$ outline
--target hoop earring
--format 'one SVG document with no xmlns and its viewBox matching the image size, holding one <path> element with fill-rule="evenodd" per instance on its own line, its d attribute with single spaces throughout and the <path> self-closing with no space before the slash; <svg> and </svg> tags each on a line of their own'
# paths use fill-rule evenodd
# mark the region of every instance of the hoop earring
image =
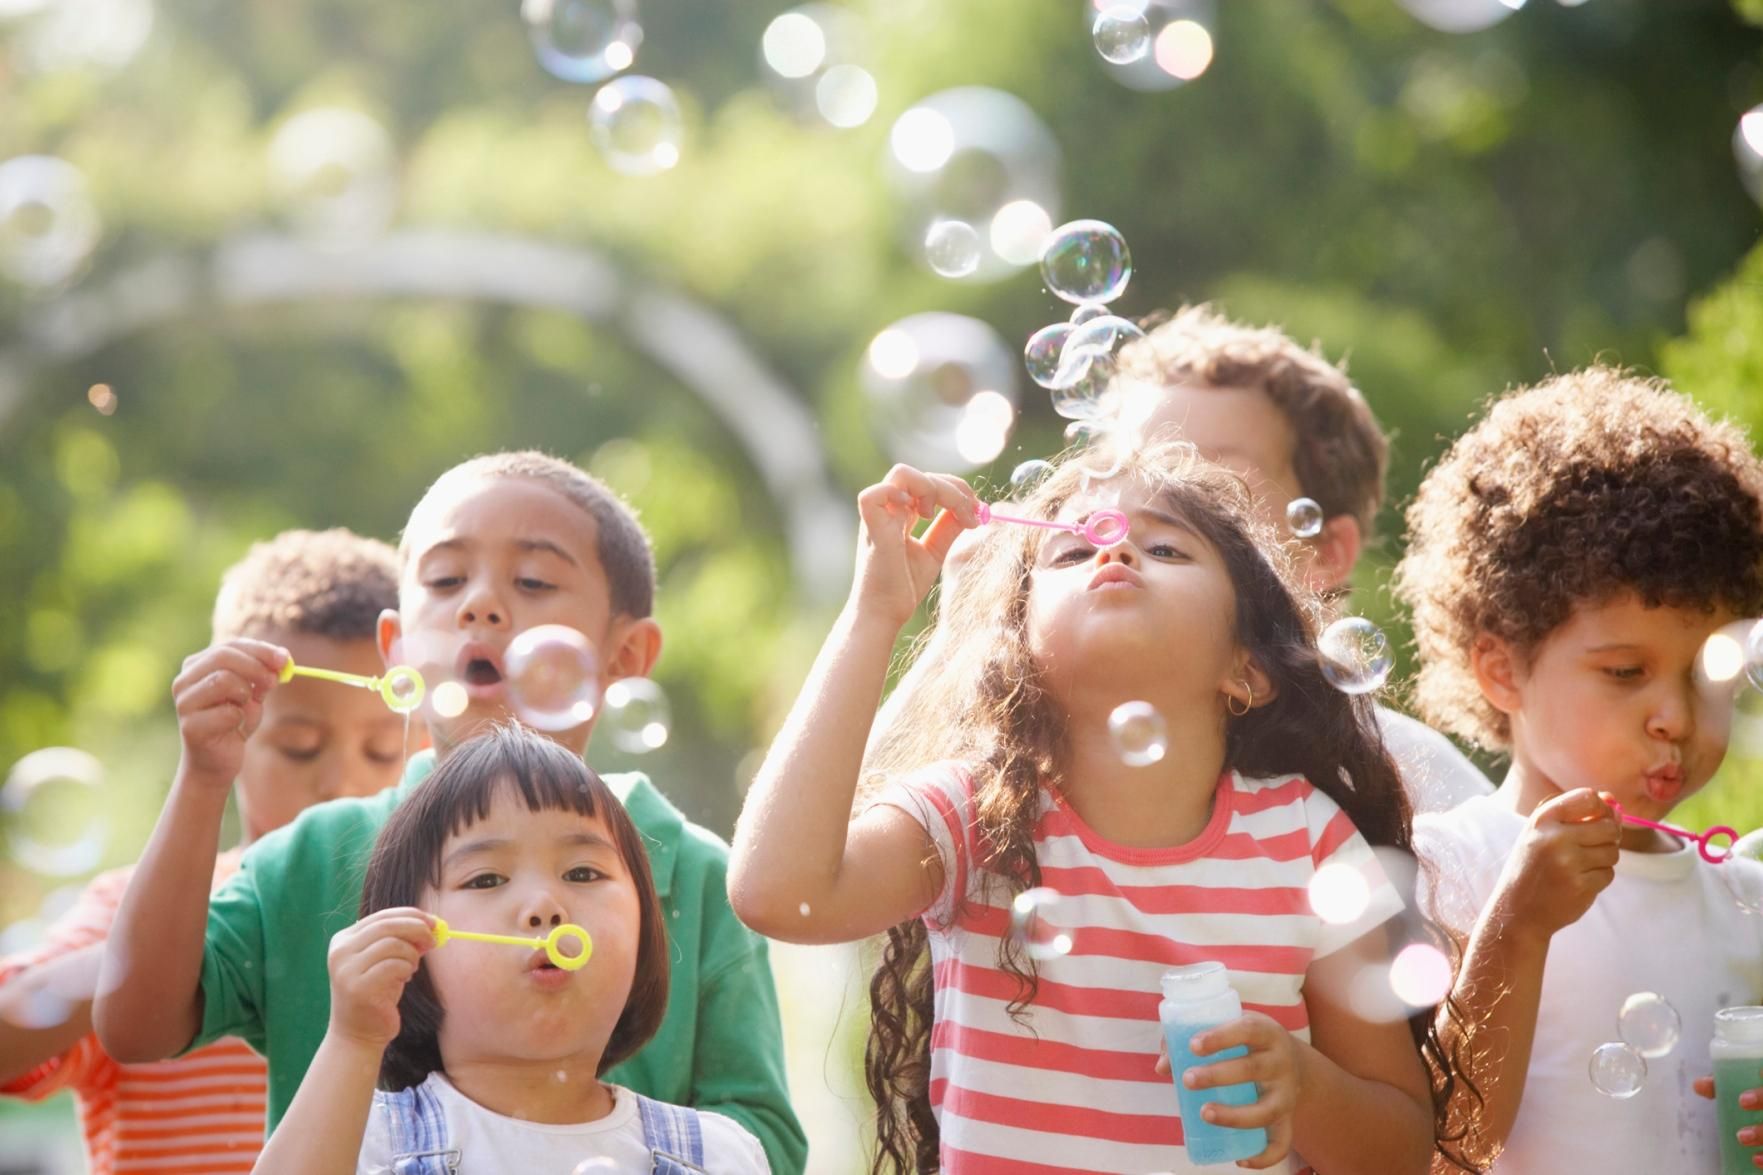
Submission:
<svg viewBox="0 0 1763 1175">
<path fill-rule="evenodd" d="M 1243 684 L 1249 695 L 1248 700 L 1244 701 L 1231 695 L 1227 695 L 1227 710 L 1232 716 L 1241 717 L 1246 715 L 1253 707 L 1254 697 L 1252 686 L 1245 678 Z M 1240 703 L 1241 709 L 1236 708 Z"/>
</svg>

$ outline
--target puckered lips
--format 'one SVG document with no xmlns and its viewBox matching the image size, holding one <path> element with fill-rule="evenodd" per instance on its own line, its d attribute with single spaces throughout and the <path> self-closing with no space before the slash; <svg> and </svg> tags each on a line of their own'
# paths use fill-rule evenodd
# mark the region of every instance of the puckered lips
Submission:
<svg viewBox="0 0 1763 1175">
<path fill-rule="evenodd" d="M 473 641 L 462 647 L 456 659 L 455 670 L 457 679 L 464 687 L 468 696 L 474 699 L 498 699 L 504 691 L 504 668 L 500 651 L 483 642 Z"/>
<path fill-rule="evenodd" d="M 1643 783 L 1647 796 L 1658 804 L 1667 805 L 1674 803 L 1682 793 L 1684 785 L 1684 772 L 1680 763 L 1670 762 L 1647 772 L 1643 777 Z"/>
<path fill-rule="evenodd" d="M 1142 589 L 1144 585 L 1142 578 L 1135 570 L 1121 562 L 1109 562 L 1096 571 L 1087 585 L 1087 591 L 1115 591 L 1136 588 Z"/>
</svg>

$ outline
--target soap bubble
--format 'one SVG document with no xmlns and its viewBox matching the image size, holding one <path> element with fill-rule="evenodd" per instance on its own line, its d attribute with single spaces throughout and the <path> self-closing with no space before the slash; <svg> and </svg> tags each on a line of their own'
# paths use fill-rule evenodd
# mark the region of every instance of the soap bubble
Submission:
<svg viewBox="0 0 1763 1175">
<path fill-rule="evenodd" d="M 682 123 L 679 105 L 671 89 L 654 78 L 632 74 L 609 82 L 595 93 L 589 116 L 594 140 L 612 169 L 628 175 L 649 175 L 672 168 L 679 162 Z"/>
<path fill-rule="evenodd" d="M 447 681 L 436 686 L 431 699 L 431 707 L 435 715 L 442 718 L 453 718 L 463 714 L 469 705 L 469 697 L 465 688 L 459 682 Z"/>
<path fill-rule="evenodd" d="M 576 728 L 592 718 L 600 700 L 598 655 L 586 637 L 577 630 L 561 625 L 542 625 L 518 634 L 506 650 L 505 675 L 514 709 L 523 721 L 540 730 L 559 731 Z"/>
<path fill-rule="evenodd" d="M 587 84 L 598 83 L 631 66 L 643 35 L 637 20 L 635 0 L 522 0 L 521 13 L 537 58 L 544 69 L 561 80 Z"/>
<path fill-rule="evenodd" d="M 1092 39 L 1098 53 L 1107 61 L 1114 64 L 1128 64 L 1144 57 L 1151 48 L 1151 32 L 1149 23 L 1142 9 L 1127 5 L 1118 5 L 1099 12 L 1092 26 Z"/>
<path fill-rule="evenodd" d="M 1165 757 L 1168 748 L 1166 723 L 1163 718 L 1152 705 L 1143 701 L 1130 701 L 1117 706 L 1110 715 L 1109 729 L 1112 740 L 1123 761 L 1130 766 L 1146 766 L 1160 761 Z"/>
<path fill-rule="evenodd" d="M 1145 338 L 1145 332 L 1131 321 L 1114 315 L 1103 315 L 1074 328 L 1064 345 L 1052 384 L 1052 403 L 1056 414 L 1073 419 L 1093 418 L 1104 411 L 1104 398 L 1120 369 L 1120 353 L 1125 346 Z"/>
<path fill-rule="evenodd" d="M 0 789 L 0 808 L 12 857 L 22 866 L 40 874 L 56 877 L 88 873 L 100 864 L 108 837 L 103 791 L 103 768 L 97 759 L 84 751 L 66 747 L 50 747 L 34 751 L 17 760 Z"/>
<path fill-rule="evenodd" d="M 1322 920 L 1332 925 L 1343 925 L 1353 923 L 1363 916 L 1369 904 L 1371 893 L 1368 879 L 1359 868 L 1344 863 L 1330 863 L 1322 866 L 1313 873 L 1307 888 L 1310 908 Z"/>
<path fill-rule="evenodd" d="M 1318 645 L 1324 675 L 1334 687 L 1348 694 L 1364 694 L 1380 688 L 1389 677 L 1393 664 L 1393 657 L 1384 633 L 1367 619 L 1347 616 L 1332 623 L 1319 636 Z"/>
<path fill-rule="evenodd" d="M 1013 495 L 1019 497 L 1026 495 L 1036 488 L 1054 472 L 1054 467 L 1050 462 L 1040 459 L 1031 459 L 1016 466 L 1010 475 L 1009 482 Z"/>
<path fill-rule="evenodd" d="M 1408 1005 L 1415 1008 L 1433 1007 L 1440 1003 L 1450 990 L 1453 978 L 1450 961 L 1437 947 L 1426 943 L 1412 943 L 1398 952 L 1390 967 L 1390 986 L 1395 995 Z"/>
<path fill-rule="evenodd" d="M 1652 992 L 1639 992 L 1628 996 L 1619 1012 L 1619 1034 L 1622 1040 L 1647 1059 L 1656 1059 L 1667 1055 L 1678 1045 L 1681 1032 L 1681 1018 L 1675 1007 L 1662 996 Z"/>
<path fill-rule="evenodd" d="M 1733 136 L 1733 148 L 1742 181 L 1754 199 L 1763 202 L 1763 104 L 1751 108 L 1740 119 Z"/>
<path fill-rule="evenodd" d="M 1645 1083 L 1647 1075 L 1647 1064 L 1640 1052 L 1627 1044 L 1611 1042 L 1599 1046 L 1592 1054 L 1588 1067 L 1588 1073 L 1593 1086 L 1601 1093 L 1614 1099 L 1628 1099 L 1639 1093 Z"/>
<path fill-rule="evenodd" d="M 334 242 L 349 243 L 378 234 L 390 223 L 396 211 L 397 195 L 391 138 L 380 123 L 366 114 L 349 108 L 329 107 L 306 110 L 290 118 L 274 133 L 268 151 L 271 186 L 290 220 L 299 230 Z"/>
<path fill-rule="evenodd" d="M 1699 681 L 1706 686 L 1723 686 L 1735 680 L 1746 669 L 1747 657 L 1743 639 L 1745 632 L 1741 629 L 1735 631 L 1735 626 L 1729 626 L 1710 635 L 1704 643 L 1698 658 L 1697 671 Z"/>
<path fill-rule="evenodd" d="M 1315 537 L 1321 533 L 1324 520 L 1323 510 L 1317 502 L 1307 497 L 1301 497 L 1290 502 L 1286 510 L 1286 520 L 1291 533 L 1296 537 L 1306 539 Z"/>
<path fill-rule="evenodd" d="M 100 238 L 99 220 L 82 174 L 68 162 L 48 156 L 26 155 L 0 162 L 0 271 L 25 286 L 46 287 L 58 285 L 78 273 Z"/>
<path fill-rule="evenodd" d="M 1130 253 L 1122 235 L 1110 225 L 1094 220 L 1079 220 L 1062 225 L 1051 234 L 1043 248 L 1041 263 L 1043 279 L 1049 292 L 1072 303 L 1111 302 L 1118 298 L 1127 286 L 1131 273 Z"/>
<path fill-rule="evenodd" d="M 1017 389 L 1016 362 L 1004 343 L 986 322 L 958 315 L 934 312 L 906 317 L 880 332 L 869 345 L 860 375 L 873 420 L 892 459 L 923 467 L 957 471 L 982 466 L 1002 452 L 1015 422 Z"/>
<path fill-rule="evenodd" d="M 1106 304 L 1099 302 L 1086 302 L 1076 306 L 1068 320 L 1073 326 L 1080 326 L 1110 313 Z"/>
<path fill-rule="evenodd" d="M 1399 0 L 1402 6 L 1418 21 L 1438 31 L 1457 34 L 1479 32 L 1503 21 L 1525 5 L 1526 0 Z"/>
<path fill-rule="evenodd" d="M 1740 838 L 1733 846 L 1733 855 L 1721 864 L 1716 874 L 1737 906 L 1746 913 L 1763 914 L 1763 829 Z"/>
<path fill-rule="evenodd" d="M 663 746 L 670 735 L 671 711 L 662 688 L 649 678 L 625 677 L 611 683 L 604 692 L 604 710 L 601 723 L 618 749 L 635 754 L 647 753 Z"/>
<path fill-rule="evenodd" d="M 894 122 L 888 138 L 891 163 L 888 174 L 906 209 L 901 224 L 905 241 L 916 251 L 930 225 L 939 220 L 958 220 L 976 228 L 984 244 L 975 277 L 992 281 L 1035 259 L 1061 202 L 1060 154 L 1057 140 L 1032 108 L 1015 95 L 984 87 L 964 87 L 935 93 L 903 112 Z"/>
<path fill-rule="evenodd" d="M 1070 322 L 1059 322 L 1042 328 L 1029 339 L 1024 352 L 1024 363 L 1029 376 L 1040 386 L 1051 389 L 1055 387 L 1059 372 L 1060 360 L 1066 343 L 1076 328 Z"/>
<path fill-rule="evenodd" d="M 924 242 L 924 255 L 931 269 L 943 277 L 958 278 L 972 275 L 979 266 L 982 245 L 978 234 L 972 226 L 960 220 L 939 220 L 930 227 Z"/>
<path fill-rule="evenodd" d="M 1106 425 L 1099 420 L 1073 420 L 1066 426 L 1063 435 L 1066 445 L 1072 447 L 1088 447 L 1108 437 L 1109 431 Z"/>
<path fill-rule="evenodd" d="M 869 71 L 858 65 L 847 63 L 833 66 L 825 71 L 815 85 L 815 100 L 817 109 L 828 124 L 843 129 L 858 127 L 867 122 L 877 107 L 879 95 L 875 79 Z"/>
<path fill-rule="evenodd" d="M 1074 943 L 1064 899 L 1057 891 L 1047 887 L 1036 887 L 1015 895 L 1011 905 L 1010 936 L 1030 958 L 1040 960 L 1052 959 L 1069 954 Z"/>
<path fill-rule="evenodd" d="M 1745 639 L 1743 651 L 1744 659 L 1744 670 L 1748 679 L 1755 688 L 1763 691 L 1763 620 L 1751 626 Z"/>
</svg>

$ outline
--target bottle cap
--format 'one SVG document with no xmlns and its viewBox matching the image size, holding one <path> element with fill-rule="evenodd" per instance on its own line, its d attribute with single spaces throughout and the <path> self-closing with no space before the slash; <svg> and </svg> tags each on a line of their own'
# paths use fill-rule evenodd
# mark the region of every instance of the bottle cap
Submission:
<svg viewBox="0 0 1763 1175">
<path fill-rule="evenodd" d="M 1207 961 L 1190 965 L 1172 968 L 1162 975 L 1161 984 L 1165 997 L 1174 1000 L 1191 1000 L 1204 999 L 1219 995 L 1230 988 L 1225 967 L 1217 961 Z"/>
<path fill-rule="evenodd" d="M 1715 1014 L 1715 1039 L 1737 1044 L 1763 1045 L 1763 1006 L 1737 1006 L 1718 1010 Z"/>
</svg>

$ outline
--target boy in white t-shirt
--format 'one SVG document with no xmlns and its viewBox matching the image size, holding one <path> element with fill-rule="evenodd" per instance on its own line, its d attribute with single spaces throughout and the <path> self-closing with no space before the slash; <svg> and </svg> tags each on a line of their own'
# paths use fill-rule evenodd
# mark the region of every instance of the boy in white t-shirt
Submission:
<svg viewBox="0 0 1763 1175">
<path fill-rule="evenodd" d="M 1415 821 L 1415 845 L 1427 863 L 1430 912 L 1459 938 L 1465 951 L 1452 993 L 1471 1032 L 1459 1041 L 1462 1081 L 1441 1150 L 1473 1167 L 1540 1175 L 1579 1171 L 1687 1174 L 1720 1170 L 1714 1107 L 1691 1087 L 1711 1070 L 1709 1043 L 1718 1007 L 1763 1002 L 1763 918 L 1742 911 L 1727 884 L 1751 862 L 1706 863 L 1693 846 L 1619 817 L 1661 820 L 1711 778 L 1726 752 L 1733 689 L 1698 674 L 1702 645 L 1724 626 L 1763 610 L 1763 469 L 1737 428 L 1713 421 L 1665 384 L 1594 366 L 1497 400 L 1427 476 L 1408 514 L 1409 548 L 1397 572 L 1396 591 L 1412 609 L 1422 663 L 1417 692 L 1422 713 L 1445 729 L 1510 756 L 1510 770 L 1497 793 Z M 1682 1031 L 1647 1042 L 1646 1074 L 1594 1064 L 1594 1051 L 1619 1039 L 1623 1003 L 1642 992 L 1658 993 L 1677 1011 Z"/>
</svg>

